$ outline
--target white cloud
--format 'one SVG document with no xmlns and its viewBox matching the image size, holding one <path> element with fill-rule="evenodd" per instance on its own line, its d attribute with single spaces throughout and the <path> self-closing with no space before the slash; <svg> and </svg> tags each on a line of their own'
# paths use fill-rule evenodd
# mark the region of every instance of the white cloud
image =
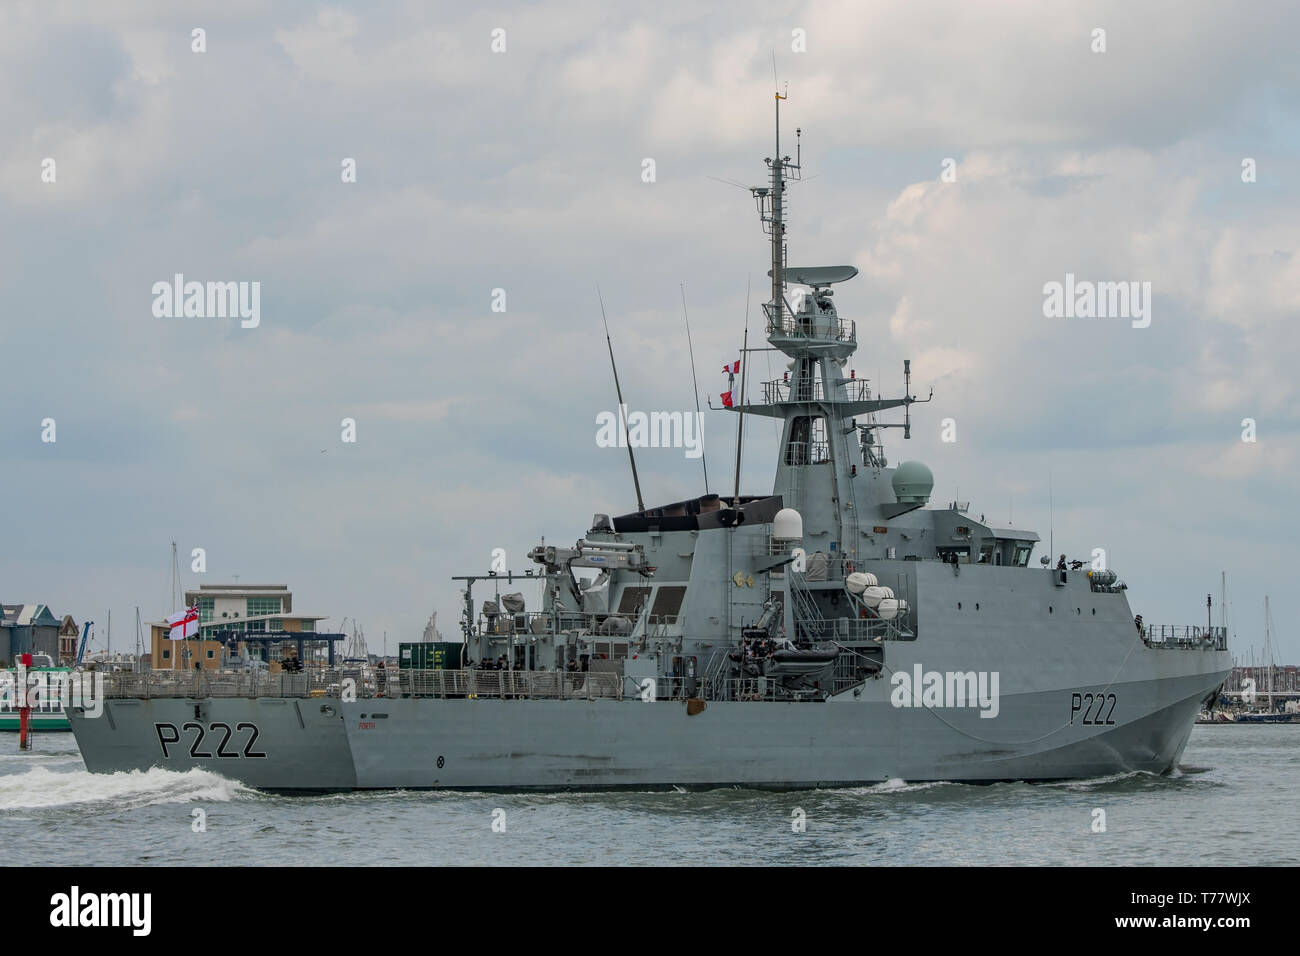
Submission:
<svg viewBox="0 0 1300 956">
<path fill-rule="evenodd" d="M 784 149 L 801 126 L 809 179 L 791 190 L 791 261 L 856 263 L 862 276 L 837 290 L 839 309 L 858 324 L 857 373 L 886 395 L 899 391 L 901 358 L 911 357 L 917 393 L 936 385 L 935 404 L 913 408 L 914 443 L 890 435 L 890 459 L 919 457 L 941 466 L 946 491 L 1041 522 L 1046 471 L 1056 469 L 1059 535 L 1121 535 L 1136 568 L 1159 565 L 1167 539 L 1214 554 L 1280 594 L 1280 570 L 1250 553 L 1248 539 L 1297 530 L 1275 504 L 1294 485 L 1300 274 L 1294 227 L 1300 168 L 1283 130 L 1294 126 L 1296 10 L 1268 3 L 1252 18 L 1207 3 L 1148 9 L 1129 5 L 787 3 L 719 12 L 668 2 L 640 20 L 597 2 L 428 13 L 421 5 L 280 12 L 242 1 L 195 14 L 159 3 L 15 5 L 0 10 L 0 108 L 9 133 L 0 147 L 0 282 L 12 319 L 0 325 L 7 491 L 31 505 L 12 517 L 8 587 L 68 604 L 149 601 L 149 573 L 175 534 L 213 541 L 211 575 L 257 572 L 291 581 L 311 606 L 416 634 L 434 603 L 447 629 L 458 613 L 450 576 L 498 543 L 520 553 L 540 536 L 579 534 L 593 512 L 631 508 L 625 459 L 595 448 L 592 415 L 614 403 L 593 287 L 603 287 L 625 390 L 633 406 L 693 409 L 678 284 L 686 283 L 702 396 L 723 390 L 716 368 L 739 348 L 748 277 L 754 331 L 768 253 L 748 195 L 706 176 L 760 182 L 771 143 L 772 50 L 791 97 L 783 106 Z M 263 282 L 263 327 L 250 331 L 224 320 L 153 320 L 149 285 L 178 271 L 199 279 Z M 1156 298 L 1152 325 L 1042 318 L 1042 286 L 1070 271 L 1085 279 L 1151 281 Z M 677 499 L 699 488 L 699 463 L 647 454 L 641 468 L 648 498 Z M 59 413 L 60 472 L 29 441 L 46 405 Z M 771 481 L 771 431 L 756 427 L 747 455 L 746 485 Z M 711 459 L 729 458 L 733 420 L 718 414 L 706 426 Z M 1152 573 L 1150 585 L 1174 614 L 1183 583 Z M 1244 510 L 1208 516 L 1206 487 Z M 38 182 L 42 155 L 58 157 L 58 187 Z M 959 444 L 938 444 L 939 420 L 957 417 Z M 1089 53 L 1088 30 L 1106 25 L 1110 52 Z M 1260 183 L 1240 183 L 1241 156 L 1259 158 Z M 208 28 L 209 54 L 187 50 L 194 23 Z M 358 418 L 359 444 L 342 447 L 338 422 Z M 1259 445 L 1240 443 L 1240 419 L 1259 419 Z M 492 27 L 508 29 L 509 53 L 489 52 Z M 793 27 L 807 29 L 808 54 L 787 52 Z M 342 157 L 358 158 L 358 183 L 339 182 Z M 494 287 L 508 290 L 509 312 L 489 312 Z M 642 157 L 657 159 L 658 182 L 640 182 Z M 779 376 L 784 361 L 762 357 L 754 374 Z M 939 181 L 941 160 L 957 159 L 957 182 Z M 83 568 L 57 550 L 75 535 Z"/>
</svg>

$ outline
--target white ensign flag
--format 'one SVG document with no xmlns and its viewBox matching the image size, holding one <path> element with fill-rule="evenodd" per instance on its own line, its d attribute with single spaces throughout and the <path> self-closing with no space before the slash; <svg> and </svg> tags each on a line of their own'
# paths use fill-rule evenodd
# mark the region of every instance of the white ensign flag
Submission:
<svg viewBox="0 0 1300 956">
<path fill-rule="evenodd" d="M 170 627 L 169 638 L 173 640 L 180 640 L 196 636 L 199 631 L 199 617 L 198 606 L 196 605 L 167 618 L 167 623 Z"/>
</svg>

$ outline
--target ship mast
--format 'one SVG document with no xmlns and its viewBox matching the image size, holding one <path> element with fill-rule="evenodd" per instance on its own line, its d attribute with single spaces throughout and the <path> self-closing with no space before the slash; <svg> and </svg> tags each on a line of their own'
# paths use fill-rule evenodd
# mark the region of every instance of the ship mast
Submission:
<svg viewBox="0 0 1300 956">
<path fill-rule="evenodd" d="M 772 288 L 770 301 L 779 313 L 783 296 L 783 277 L 782 273 L 784 240 L 783 201 L 784 186 L 783 165 L 780 152 L 780 101 L 785 98 L 778 91 L 775 95 L 775 147 L 774 158 L 769 160 L 772 184 L 771 229 L 771 270 Z"/>
<path fill-rule="evenodd" d="M 851 564 L 858 559 L 862 538 L 859 514 L 877 505 L 874 490 L 858 480 L 859 462 L 868 463 L 879 472 L 885 465 L 873 433 L 882 428 L 901 427 L 910 439 L 909 405 L 918 400 L 910 394 L 910 363 L 903 363 L 908 392 L 902 398 L 880 398 L 850 369 L 846 378 L 843 367 L 857 349 L 856 323 L 839 318 L 831 287 L 858 275 L 857 267 L 847 265 L 806 267 L 787 265 L 785 185 L 801 179 L 801 130 L 796 128 L 796 157 L 781 153 L 780 106 L 786 95 L 777 91 L 774 106 L 776 155 L 765 159 L 769 174 L 768 184 L 751 188 L 764 233 L 769 236 L 771 289 L 769 300 L 763 303 L 768 345 L 792 359 L 788 376 L 762 384 L 762 400 L 754 403 L 746 393 L 732 410 L 742 417 L 755 414 L 784 421 L 773 494 L 781 495 L 786 506 L 801 512 L 807 534 L 828 534 L 827 549 Z M 797 312 L 785 297 L 787 281 L 807 288 Z M 904 408 L 904 423 L 877 423 L 874 414 L 892 408 Z M 857 416 L 872 416 L 868 425 L 859 425 Z M 893 509 L 892 497 L 885 505 Z"/>
<path fill-rule="evenodd" d="M 799 147 L 793 163 L 787 155 L 782 158 L 780 142 L 780 103 L 788 97 L 777 91 L 775 95 L 775 152 L 773 157 L 765 160 L 770 170 L 771 185 L 768 189 L 756 188 L 750 189 L 759 205 L 760 216 L 770 234 L 771 266 L 770 274 L 772 282 L 770 303 L 775 320 L 779 323 L 783 314 L 785 233 L 784 214 L 784 183 L 787 178 L 797 178 L 800 167 Z M 768 198 L 767 209 L 764 209 L 764 198 Z M 802 131 L 797 129 L 797 139 Z"/>
</svg>

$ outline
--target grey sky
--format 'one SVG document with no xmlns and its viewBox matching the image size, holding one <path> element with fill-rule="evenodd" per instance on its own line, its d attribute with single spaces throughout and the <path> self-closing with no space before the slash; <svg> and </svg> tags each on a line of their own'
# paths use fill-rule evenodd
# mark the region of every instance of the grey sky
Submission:
<svg viewBox="0 0 1300 956">
<path fill-rule="evenodd" d="M 486 568 L 492 547 L 505 547 L 516 570 L 541 534 L 559 542 L 579 537 L 593 513 L 634 507 L 624 452 L 595 446 L 595 415 L 614 403 L 594 287 L 604 290 L 626 398 L 635 409 L 693 409 L 678 286 L 685 282 L 702 390 L 716 400 L 741 340 L 748 277 L 756 314 L 767 266 L 751 198 L 709 176 L 758 183 L 771 150 L 772 50 L 789 93 L 783 128 L 802 127 L 806 176 L 792 194 L 790 253 L 795 264 L 855 263 L 863 274 L 838 292 L 840 312 L 858 322 L 857 373 L 896 393 L 907 356 L 919 391 L 936 399 L 916 409 L 913 442 L 890 435 L 890 459 L 921 458 L 936 472 L 935 503 L 969 499 L 975 512 L 1048 531 L 1048 473 L 1054 482 L 1056 547 L 1075 556 L 1103 546 L 1148 622 L 1197 623 L 1226 569 L 1240 654 L 1263 641 L 1263 594 L 1271 593 L 1283 658 L 1300 659 L 1294 587 L 1300 297 L 1297 9 L 1290 4 L 736 4 L 701 13 L 697 4 L 287 4 L 158 2 L 16 4 L 0 7 L 0 289 L 0 441 L 5 509 L 0 596 L 102 621 L 109 606 L 126 644 L 134 605 L 150 620 L 168 610 L 169 542 L 207 549 L 208 574 L 184 582 L 287 582 L 303 611 L 360 618 L 371 641 L 415 639 L 433 607 L 450 636 L 459 610 L 451 574 Z M 1151 281 L 1155 299 L 1150 329 L 1114 319 L 1044 319 L 1042 286 L 1070 272 L 1082 279 Z M 153 317 L 151 285 L 180 272 L 190 279 L 262 282 L 262 325 L 242 330 L 234 319 Z M 700 465 L 677 450 L 647 450 L 638 457 L 647 501 L 677 500 L 701 491 Z M 743 487 L 770 489 L 775 435 L 766 421 L 749 432 Z M 715 491 L 729 481 L 734 419 L 714 412 L 704 426 Z M 759 354 L 754 379 L 780 376 L 781 366 Z M 341 418 L 358 420 L 357 444 L 340 442 Z M 358 182 L 339 181 L 344 157 L 357 159 Z M 1259 442 L 1240 441 L 1244 417 L 1257 419 Z M 40 442 L 44 417 L 57 419 L 57 443 Z M 207 53 L 191 53 L 192 28 L 206 29 Z M 957 160 L 957 183 L 938 180 L 944 158 Z M 492 289 L 506 289 L 508 312 L 490 311 Z M 57 183 L 41 182 L 43 158 L 57 160 Z M 1241 182 L 1244 157 L 1257 161 L 1258 182 Z M 957 443 L 938 440 L 947 417 L 957 420 Z M 1093 28 L 1106 29 L 1107 52 L 1091 52 Z M 792 29 L 806 30 L 807 53 L 791 51 Z M 495 27 L 506 29 L 507 52 L 489 49 Z M 657 181 L 641 182 L 643 158 L 655 158 Z"/>
</svg>

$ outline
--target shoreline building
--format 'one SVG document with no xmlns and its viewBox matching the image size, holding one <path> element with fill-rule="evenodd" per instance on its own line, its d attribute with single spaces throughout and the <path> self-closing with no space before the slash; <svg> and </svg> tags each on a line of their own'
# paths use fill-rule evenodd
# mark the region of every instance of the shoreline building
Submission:
<svg viewBox="0 0 1300 956">
<path fill-rule="evenodd" d="M 45 604 L 2 604 L 0 609 L 0 659 L 11 665 L 17 655 L 25 653 L 44 654 L 56 661 L 62 661 L 60 634 L 62 623 Z"/>
<path fill-rule="evenodd" d="M 71 615 L 64 615 L 58 630 L 58 645 L 59 651 L 57 659 L 61 665 L 72 666 L 76 661 L 81 633 L 79 627 Z"/>
<path fill-rule="evenodd" d="M 196 665 L 205 670 L 262 663 L 272 672 L 279 672 L 281 661 L 292 657 L 304 662 L 317 659 L 333 661 L 333 646 L 343 635 L 317 633 L 317 624 L 328 616 L 293 612 L 292 592 L 285 585 L 208 584 L 185 592 L 185 607 L 198 606 L 200 634 L 197 638 L 173 641 L 169 637 L 169 627 L 165 621 L 150 623 L 150 661 L 153 670 L 191 669 Z"/>
</svg>

